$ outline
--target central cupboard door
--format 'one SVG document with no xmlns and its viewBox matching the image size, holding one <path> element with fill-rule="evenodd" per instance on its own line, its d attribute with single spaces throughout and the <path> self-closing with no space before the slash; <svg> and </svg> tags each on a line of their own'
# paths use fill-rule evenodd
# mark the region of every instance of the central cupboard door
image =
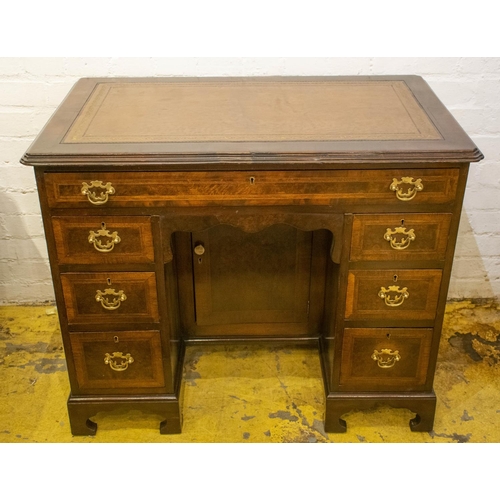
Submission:
<svg viewBox="0 0 500 500">
<path fill-rule="evenodd" d="M 256 233 L 248 233 L 228 225 L 220 225 L 205 231 L 191 233 L 191 248 L 194 288 L 195 336 L 229 336 L 233 335 L 294 336 L 306 335 L 308 331 L 313 233 L 300 231 L 288 225 L 276 225 Z"/>
</svg>

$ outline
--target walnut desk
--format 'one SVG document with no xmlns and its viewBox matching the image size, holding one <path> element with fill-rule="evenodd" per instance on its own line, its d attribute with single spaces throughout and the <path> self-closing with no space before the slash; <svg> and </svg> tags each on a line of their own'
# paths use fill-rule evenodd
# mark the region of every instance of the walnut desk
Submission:
<svg viewBox="0 0 500 500">
<path fill-rule="evenodd" d="M 382 403 L 416 412 L 409 425 L 414 432 L 432 430 L 436 399 L 432 386 L 455 244 L 469 163 L 481 160 L 483 156 L 423 80 L 415 75 L 390 77 L 230 78 L 100 78 L 79 80 L 21 160 L 35 168 L 71 388 L 68 407 L 73 435 L 94 434 L 97 426 L 90 418 L 98 412 L 123 407 L 161 414 L 161 433 L 181 432 L 180 393 L 184 346 L 190 342 L 307 342 L 319 347 L 326 393 L 325 431 L 345 432 L 344 413 Z"/>
</svg>

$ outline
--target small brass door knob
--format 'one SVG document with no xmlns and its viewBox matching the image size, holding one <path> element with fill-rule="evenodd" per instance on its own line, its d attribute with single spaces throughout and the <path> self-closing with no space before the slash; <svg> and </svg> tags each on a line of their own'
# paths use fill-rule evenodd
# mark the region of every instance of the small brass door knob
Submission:
<svg viewBox="0 0 500 500">
<path fill-rule="evenodd" d="M 199 256 L 203 255 L 205 252 L 205 248 L 202 243 L 198 244 L 194 247 L 194 253 Z"/>
</svg>

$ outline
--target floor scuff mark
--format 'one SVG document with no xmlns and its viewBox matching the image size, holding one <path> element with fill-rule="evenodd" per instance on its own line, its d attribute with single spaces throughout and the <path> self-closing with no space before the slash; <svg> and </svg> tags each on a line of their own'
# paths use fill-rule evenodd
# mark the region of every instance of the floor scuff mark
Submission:
<svg viewBox="0 0 500 500">
<path fill-rule="evenodd" d="M 280 410 L 278 412 L 272 413 L 269 414 L 269 418 L 279 418 L 285 420 L 293 421 L 294 422 L 299 420 L 299 416 L 293 415 L 288 411 L 284 411 Z"/>
</svg>

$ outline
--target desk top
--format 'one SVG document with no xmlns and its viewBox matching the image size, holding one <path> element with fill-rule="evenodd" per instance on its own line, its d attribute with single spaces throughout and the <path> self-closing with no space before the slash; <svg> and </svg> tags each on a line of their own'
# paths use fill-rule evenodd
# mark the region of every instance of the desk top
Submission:
<svg viewBox="0 0 500 500">
<path fill-rule="evenodd" d="M 304 168 L 304 163 L 314 164 L 314 168 L 334 168 L 337 162 L 468 162 L 482 159 L 481 153 L 423 80 L 416 76 L 381 77 L 286 77 L 220 78 L 92 78 L 79 80 L 21 160 L 27 165 L 115 165 L 201 164 L 214 169 L 228 163 L 278 163 Z"/>
</svg>

